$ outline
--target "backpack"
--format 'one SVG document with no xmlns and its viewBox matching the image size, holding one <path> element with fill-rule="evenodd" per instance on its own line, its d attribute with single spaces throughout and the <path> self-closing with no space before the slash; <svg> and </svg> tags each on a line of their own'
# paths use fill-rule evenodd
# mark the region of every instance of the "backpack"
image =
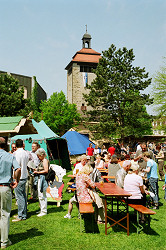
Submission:
<svg viewBox="0 0 166 250">
<path fill-rule="evenodd" d="M 49 168 L 48 172 L 45 176 L 45 178 L 47 182 L 52 181 L 53 182 L 55 178 L 55 171 L 51 168 Z"/>
</svg>

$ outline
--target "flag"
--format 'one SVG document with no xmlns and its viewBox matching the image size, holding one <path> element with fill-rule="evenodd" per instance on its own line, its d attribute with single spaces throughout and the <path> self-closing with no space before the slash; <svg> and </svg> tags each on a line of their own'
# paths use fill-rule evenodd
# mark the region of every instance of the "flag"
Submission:
<svg viewBox="0 0 166 250">
<path fill-rule="evenodd" d="M 83 81 L 84 87 L 86 87 L 88 83 L 88 73 L 83 72 Z"/>
</svg>

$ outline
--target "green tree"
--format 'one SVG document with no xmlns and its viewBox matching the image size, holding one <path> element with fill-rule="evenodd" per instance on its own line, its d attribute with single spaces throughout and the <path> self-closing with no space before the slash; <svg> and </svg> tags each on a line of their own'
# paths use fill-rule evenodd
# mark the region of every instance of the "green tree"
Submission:
<svg viewBox="0 0 166 250">
<path fill-rule="evenodd" d="M 157 112 L 160 117 L 162 116 L 166 116 L 166 65 L 160 67 L 160 71 L 158 71 L 154 77 L 153 94 L 152 94 L 154 98 L 155 111 L 157 111 Z"/>
<path fill-rule="evenodd" d="M 13 116 L 20 115 L 20 110 L 23 109 L 24 109 L 26 101 L 25 102 L 24 96 L 24 92 L 23 88 L 19 89 L 19 87 L 18 80 L 17 80 L 10 75 L 6 74 L 1 74 L 0 77 L 0 116 Z"/>
<path fill-rule="evenodd" d="M 154 79 L 153 90 L 152 95 L 154 99 L 154 111 L 158 112 L 157 113 L 156 118 L 155 116 L 154 121 L 161 121 L 157 124 L 160 124 L 155 128 L 159 130 L 165 130 L 166 132 L 166 122 L 165 124 L 166 118 L 165 119 L 166 115 L 166 66 L 164 61 L 164 65 L 160 67 L 160 71 L 158 71 L 154 77 Z"/>
<path fill-rule="evenodd" d="M 41 102 L 40 108 L 40 112 L 44 113 L 43 114 L 43 119 L 48 126 L 56 133 L 59 135 L 63 134 L 72 127 L 77 125 L 80 121 L 80 114 L 77 113 L 76 105 L 74 104 L 69 104 L 67 100 L 66 99 L 65 94 L 61 91 L 60 93 L 54 92 L 47 101 L 45 101 Z M 41 113 L 39 118 L 39 115 L 37 119 L 41 119 Z"/>
<path fill-rule="evenodd" d="M 103 55 L 95 71 L 96 77 L 94 81 L 86 87 L 90 90 L 89 94 L 84 95 L 87 105 L 92 107 L 92 109 L 86 113 L 89 123 L 89 129 L 93 132 L 95 138 L 98 139 L 103 137 L 110 138 L 116 138 L 121 137 L 122 139 L 126 136 L 132 135 L 139 136 L 152 133 L 151 128 L 151 120 L 146 110 L 145 105 L 149 105 L 152 103 L 152 99 L 147 95 L 142 92 L 144 89 L 150 85 L 151 81 L 148 77 L 148 73 L 145 72 L 145 68 L 135 67 L 132 64 L 135 57 L 132 49 L 128 51 L 125 47 L 122 49 L 116 49 L 115 45 L 112 44 L 109 49 L 103 52 Z"/>
</svg>

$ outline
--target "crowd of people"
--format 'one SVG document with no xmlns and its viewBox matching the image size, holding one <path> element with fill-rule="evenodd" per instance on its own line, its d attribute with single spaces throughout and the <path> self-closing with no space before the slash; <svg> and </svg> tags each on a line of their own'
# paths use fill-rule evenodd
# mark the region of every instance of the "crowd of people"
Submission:
<svg viewBox="0 0 166 250">
<path fill-rule="evenodd" d="M 36 190 L 37 190 L 40 208 L 40 212 L 36 215 L 39 217 L 43 216 L 47 214 L 47 203 L 46 190 L 48 185 L 45 177 L 48 172 L 49 166 L 49 162 L 46 158 L 46 154 L 45 150 L 41 148 L 37 142 L 32 142 L 32 151 L 28 151 L 24 150 L 25 146 L 22 139 L 17 139 L 16 142 L 11 145 L 11 150 L 9 153 L 5 151 L 6 146 L 6 142 L 4 138 L 0 136 L 0 196 L 1 206 L 0 210 L 1 216 L 1 249 L 5 249 L 13 243 L 8 239 L 9 230 L 10 214 L 11 210 L 12 200 L 12 194 L 15 195 L 17 206 L 18 204 L 18 213 L 11 222 L 18 222 L 27 219 L 27 197 L 30 190 L 31 198 L 36 198 Z"/>
<path fill-rule="evenodd" d="M 70 219 L 74 203 L 78 208 L 79 203 L 90 203 L 94 202 L 96 209 L 96 221 L 99 223 L 105 223 L 105 215 L 104 202 L 99 195 L 96 189 L 95 182 L 103 183 L 104 181 L 101 175 L 100 169 L 108 169 L 108 176 L 114 177 L 106 180 L 109 182 L 113 182 L 117 185 L 130 193 L 130 203 L 141 204 L 157 209 L 159 208 L 158 184 L 158 180 L 165 181 L 163 188 L 165 191 L 165 200 L 166 198 L 166 176 L 164 170 L 166 171 L 165 158 L 166 144 L 142 143 L 137 143 L 135 152 L 131 150 L 129 145 L 123 146 L 118 141 L 115 145 L 111 145 L 108 149 L 104 146 L 100 149 L 96 144 L 95 148 L 90 144 L 86 151 L 86 155 L 83 155 L 77 159 L 73 172 L 76 177 L 76 192 L 69 201 L 68 212 L 63 218 Z M 31 151 L 25 150 L 25 146 L 21 138 L 11 145 L 11 152 L 5 152 L 6 142 L 4 138 L 0 136 L 0 185 L 1 215 L 1 248 L 4 249 L 12 244 L 8 237 L 9 231 L 9 223 L 12 200 L 12 195 L 15 195 L 16 200 L 18 207 L 18 214 L 12 220 L 12 222 L 18 222 L 27 219 L 27 199 L 29 192 L 31 196 L 30 199 L 36 199 L 38 195 L 40 210 L 37 216 L 40 217 L 47 214 L 47 202 L 46 191 L 48 184 L 46 180 L 46 176 L 49 170 L 49 162 L 46 157 L 46 152 L 37 142 L 33 142 Z M 141 222 L 144 223 L 144 218 L 141 216 Z M 147 195 L 150 197 L 147 203 Z M 158 179 L 158 172 L 160 177 Z"/>
<path fill-rule="evenodd" d="M 120 187 L 132 194 L 129 198 L 130 204 L 140 204 L 155 209 L 159 209 L 158 180 L 164 181 L 164 168 L 166 173 L 166 171 L 164 152 L 166 152 L 166 145 L 162 144 L 146 143 L 144 142 L 136 144 L 135 151 L 131 152 L 129 144 L 125 147 L 118 142 L 116 145 L 111 145 L 108 149 L 104 146 L 99 150 L 98 146 L 93 147 L 91 142 L 86 151 L 86 155 L 80 156 L 82 157 L 78 159 L 72 174 L 76 174 L 76 193 L 71 200 L 70 198 L 68 213 L 63 217 L 66 218 L 71 219 L 71 214 L 74 202 L 78 205 L 79 202 L 95 202 L 97 209 L 99 207 L 93 194 L 95 186 L 95 182 L 103 182 L 100 171 L 102 169 L 108 169 L 108 176 L 115 178 L 105 179 L 109 182 L 113 182 Z M 99 215 L 96 220 L 100 223 L 104 223 L 104 216 Z M 102 215 L 104 215 L 104 205 L 103 201 L 99 201 L 102 209 Z M 144 218 L 142 214 L 140 218 L 141 223 L 144 223 Z M 163 185 L 163 190 L 166 190 L 166 184 Z M 158 172 L 160 176 L 160 180 L 158 177 Z M 166 174 L 165 176 L 165 184 L 166 182 Z M 95 190 L 96 196 L 98 195 Z M 95 178 L 93 177 L 95 172 Z"/>
</svg>

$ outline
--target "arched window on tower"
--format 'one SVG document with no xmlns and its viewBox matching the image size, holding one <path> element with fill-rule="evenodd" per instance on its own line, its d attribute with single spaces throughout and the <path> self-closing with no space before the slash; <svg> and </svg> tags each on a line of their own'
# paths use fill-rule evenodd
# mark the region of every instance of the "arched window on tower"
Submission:
<svg viewBox="0 0 166 250">
<path fill-rule="evenodd" d="M 85 43 L 85 48 L 89 48 L 89 42 L 87 40 Z"/>
</svg>

